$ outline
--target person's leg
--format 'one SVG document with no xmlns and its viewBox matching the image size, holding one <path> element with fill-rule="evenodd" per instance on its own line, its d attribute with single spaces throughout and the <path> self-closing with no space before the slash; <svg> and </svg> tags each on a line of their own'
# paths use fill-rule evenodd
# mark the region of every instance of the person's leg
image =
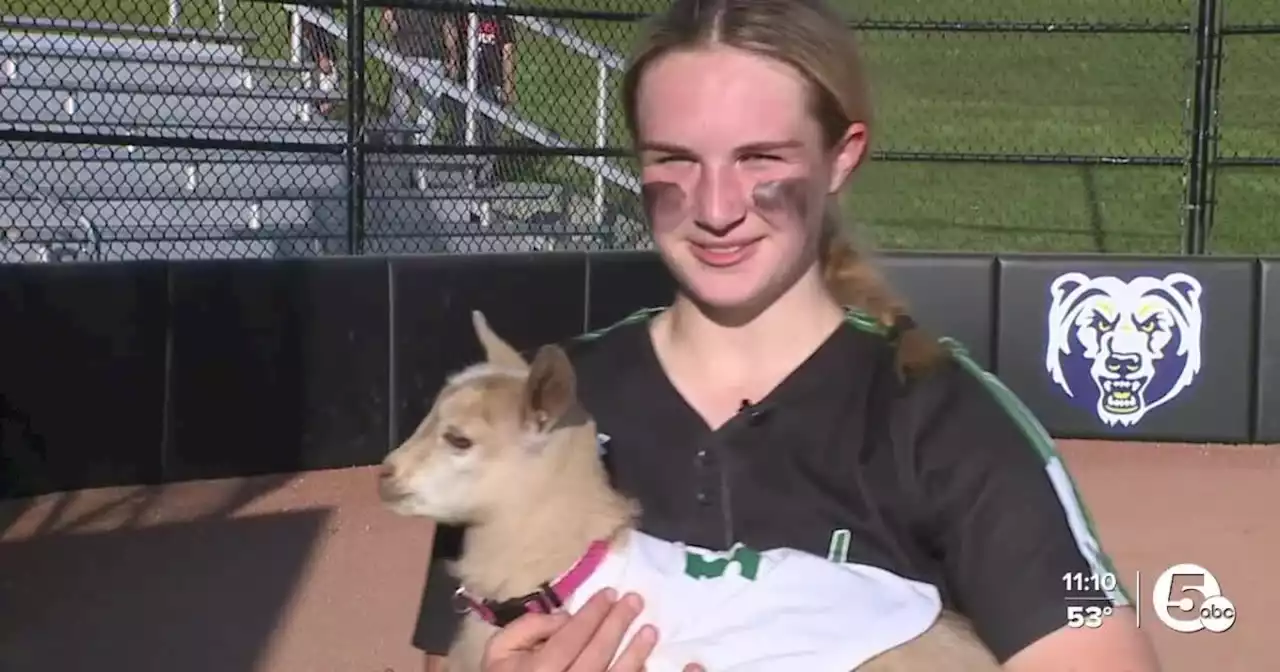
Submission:
<svg viewBox="0 0 1280 672">
<path fill-rule="evenodd" d="M 431 144 L 436 142 L 442 116 L 441 95 L 424 86 L 419 86 L 416 90 L 418 94 L 418 113 L 414 121 L 416 132 L 417 144 Z M 415 64 L 418 71 L 428 75 L 443 76 L 443 64 L 437 59 L 419 59 Z"/>
<path fill-rule="evenodd" d="M 462 144 L 465 121 L 465 107 L 451 96 L 441 95 L 437 100 L 441 123 L 441 132 L 440 140 L 441 144 L 452 145 Z"/>
<path fill-rule="evenodd" d="M 411 104 L 403 117 L 397 120 L 397 124 L 408 127 L 406 144 L 421 146 L 436 143 L 441 119 L 439 95 L 431 92 L 430 87 L 432 83 L 429 77 L 423 77 L 424 74 L 439 74 L 443 72 L 443 65 L 436 59 L 417 58 L 408 60 L 414 76 L 403 76 L 407 83 L 406 89 L 410 98 Z M 426 177 L 428 172 L 415 162 L 411 167 L 411 183 L 420 189 L 425 189 L 427 185 Z M 426 162 L 426 158 L 419 161 Z"/>
<path fill-rule="evenodd" d="M 457 145 L 462 143 L 465 124 L 465 104 L 453 96 L 440 92 L 434 99 L 438 127 L 441 132 L 437 136 L 437 142 L 447 145 Z M 456 84 L 459 83 L 449 77 L 443 61 L 435 61 L 436 74 L 446 81 Z"/>
<path fill-rule="evenodd" d="M 316 61 L 319 72 L 317 86 L 318 90 L 327 94 L 339 92 L 340 88 L 340 79 L 333 58 L 326 54 L 321 54 Z M 333 109 L 333 101 L 325 100 L 317 103 L 316 108 L 321 115 L 328 115 Z"/>
<path fill-rule="evenodd" d="M 487 115 L 481 115 L 478 121 L 478 144 L 486 146 L 498 146 L 501 141 L 501 131 L 504 125 L 491 116 Z M 486 100 L 501 105 L 502 95 L 501 86 L 491 85 L 485 89 Z"/>
<path fill-rule="evenodd" d="M 406 75 L 397 70 L 392 71 L 392 85 L 389 102 L 389 119 L 392 124 L 399 126 L 407 126 L 411 124 L 414 117 L 414 102 L 412 93 L 415 87 L 411 79 Z M 403 135 L 395 131 L 392 136 L 398 139 L 405 139 Z"/>
<path fill-rule="evenodd" d="M 480 114 L 477 119 L 477 144 L 486 147 L 495 147 L 503 145 L 503 136 L 505 125 L 493 117 L 486 114 Z M 496 154 L 491 156 L 492 171 L 488 173 L 490 180 L 501 180 L 506 173 L 509 165 L 514 157 L 504 154 Z M 490 85 L 484 92 L 486 100 L 501 105 L 502 95 L 501 87 L 497 85 Z"/>
<path fill-rule="evenodd" d="M 416 144 L 428 145 L 436 142 L 441 120 L 440 101 L 440 95 L 419 91 L 421 97 L 419 108 L 419 113 L 414 123 L 416 130 Z"/>
</svg>

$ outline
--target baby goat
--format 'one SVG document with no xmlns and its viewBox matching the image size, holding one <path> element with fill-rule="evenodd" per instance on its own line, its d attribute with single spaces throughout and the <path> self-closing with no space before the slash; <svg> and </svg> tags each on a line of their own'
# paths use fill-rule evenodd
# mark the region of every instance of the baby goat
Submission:
<svg viewBox="0 0 1280 672">
<path fill-rule="evenodd" d="M 478 672 L 484 645 L 497 628 L 529 611 L 577 610 L 595 592 L 606 587 L 641 593 L 647 605 L 623 644 L 646 622 L 659 627 L 659 642 L 646 667 L 653 672 L 678 672 L 689 662 L 699 662 L 710 672 L 848 672 L 996 672 L 1000 667 L 960 617 L 943 610 L 936 589 L 869 566 L 838 563 L 792 549 L 755 550 L 739 545 L 721 552 L 656 539 L 632 528 L 639 512 L 635 504 L 611 488 L 599 454 L 596 425 L 576 399 L 574 370 L 564 351 L 554 345 L 541 348 L 531 364 L 492 331 L 478 311 L 472 321 L 488 359 L 451 376 L 416 432 L 384 460 L 379 492 L 391 511 L 466 527 L 463 553 L 451 569 L 463 585 L 455 598 L 469 610 L 448 657 L 451 672 Z"/>
</svg>

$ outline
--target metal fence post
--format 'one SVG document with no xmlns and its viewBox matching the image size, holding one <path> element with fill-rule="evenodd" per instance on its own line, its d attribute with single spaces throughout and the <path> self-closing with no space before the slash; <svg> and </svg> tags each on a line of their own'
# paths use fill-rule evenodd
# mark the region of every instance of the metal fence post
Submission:
<svg viewBox="0 0 1280 672">
<path fill-rule="evenodd" d="M 303 34 L 304 27 L 301 15 L 296 10 L 290 12 L 290 41 L 289 39 L 290 50 L 289 60 L 290 64 L 297 66 L 302 64 L 304 55 Z M 309 71 L 306 76 L 307 85 L 306 88 L 311 88 L 311 74 Z"/>
<path fill-rule="evenodd" d="M 365 126 L 367 98 L 365 76 L 365 31 L 364 0 L 346 0 L 346 9 L 348 16 L 347 45 L 347 79 L 348 83 L 347 128 L 345 155 L 348 189 L 347 197 L 348 227 L 347 233 L 348 253 L 355 256 L 361 253 L 364 235 L 365 215 Z"/>
<path fill-rule="evenodd" d="M 596 148 L 603 149 L 608 145 L 609 97 L 609 70 L 603 59 L 596 60 L 597 74 L 596 127 Z M 605 156 L 597 156 L 598 165 L 594 179 L 593 217 L 595 230 L 600 233 L 604 227 L 606 201 L 605 194 L 605 182 L 602 169 L 607 160 Z"/>
<path fill-rule="evenodd" d="M 467 14 L 466 69 L 465 74 L 467 89 L 471 96 L 466 104 L 465 113 L 465 144 L 469 147 L 476 145 L 477 127 L 477 112 L 475 102 L 475 97 L 479 91 L 478 78 L 479 71 L 478 64 L 478 58 L 480 49 L 479 40 L 479 16 L 475 11 Z"/>
<path fill-rule="evenodd" d="M 233 13 L 235 12 L 234 0 L 217 0 L 216 11 L 216 26 L 217 31 L 230 32 L 234 31 Z"/>
<path fill-rule="evenodd" d="M 1220 39 L 1220 6 L 1218 0 L 1199 0 L 1197 21 L 1195 27 L 1195 63 L 1192 106 L 1191 151 L 1186 200 L 1186 213 L 1181 252 L 1185 254 L 1200 255 L 1205 253 L 1207 232 L 1211 226 L 1212 212 L 1211 184 L 1214 169 L 1213 158 L 1216 153 L 1216 139 L 1214 119 L 1216 115 L 1217 79 Z"/>
</svg>

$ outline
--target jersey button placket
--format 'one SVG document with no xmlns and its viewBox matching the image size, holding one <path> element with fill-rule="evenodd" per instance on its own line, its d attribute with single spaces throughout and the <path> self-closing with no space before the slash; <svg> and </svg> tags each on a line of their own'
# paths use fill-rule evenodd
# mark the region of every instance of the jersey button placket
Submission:
<svg viewBox="0 0 1280 672">
<path fill-rule="evenodd" d="M 713 495 L 718 485 L 718 467 L 712 451 L 708 445 L 709 441 L 698 447 L 694 455 L 695 481 L 695 490 L 694 497 L 696 502 L 703 507 L 710 506 L 713 502 Z"/>
<path fill-rule="evenodd" d="M 699 522 L 699 527 L 707 533 L 708 537 L 720 540 L 727 540 L 731 533 L 726 527 L 726 522 L 729 518 L 728 512 L 723 508 L 729 504 L 724 497 L 725 464 L 722 451 L 724 437 L 718 434 L 704 440 L 696 449 L 693 455 L 695 478 L 695 487 L 694 498 L 697 505 L 696 518 Z"/>
</svg>

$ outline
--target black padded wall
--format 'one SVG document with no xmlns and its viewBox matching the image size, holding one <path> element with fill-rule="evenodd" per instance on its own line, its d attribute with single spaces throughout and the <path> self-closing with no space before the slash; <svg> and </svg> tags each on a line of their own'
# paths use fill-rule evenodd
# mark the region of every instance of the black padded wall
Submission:
<svg viewBox="0 0 1280 672">
<path fill-rule="evenodd" d="M 654 252 L 483 255 L 0 266 L 0 496 L 10 497 L 87 487 L 289 472 L 375 463 L 416 427 L 446 375 L 479 358 L 469 311 L 483 310 L 496 330 L 522 351 L 607 326 L 639 308 L 669 304 L 676 285 Z M 1280 260 L 1099 256 L 1012 256 L 892 254 L 883 258 L 884 271 L 928 329 L 960 340 L 979 362 L 995 371 L 1055 436 L 1237 442 L 1280 440 L 1280 380 Z"/>
</svg>

